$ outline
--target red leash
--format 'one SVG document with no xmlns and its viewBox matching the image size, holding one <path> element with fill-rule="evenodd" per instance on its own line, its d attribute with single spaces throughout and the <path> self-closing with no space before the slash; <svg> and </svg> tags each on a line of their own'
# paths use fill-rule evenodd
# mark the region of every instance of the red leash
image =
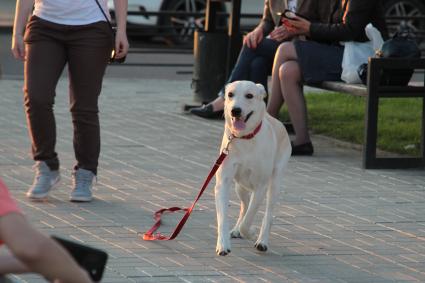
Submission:
<svg viewBox="0 0 425 283">
<path fill-rule="evenodd" d="M 178 207 L 164 208 L 159 210 L 155 212 L 154 217 L 155 223 L 148 231 L 144 233 L 142 238 L 147 241 L 160 240 L 172 240 L 177 237 L 183 227 L 188 219 L 195 205 L 198 201 L 202 195 L 212 178 L 228 154 L 228 148 L 230 144 L 234 138 L 245 139 L 250 139 L 254 137 L 259 131 L 261 127 L 262 123 L 260 123 L 253 132 L 247 135 L 241 137 L 237 137 L 233 135 L 229 137 L 228 143 L 216 161 L 214 165 L 206 179 L 200 191 L 192 204 L 190 208 L 182 208 Z M 185 211 L 185 214 L 176 227 L 171 235 L 172 236 L 166 236 L 159 233 L 154 234 L 155 231 L 160 227 L 161 223 L 161 215 L 165 212 L 170 212 L 181 211 L 179 210 Z"/>
</svg>

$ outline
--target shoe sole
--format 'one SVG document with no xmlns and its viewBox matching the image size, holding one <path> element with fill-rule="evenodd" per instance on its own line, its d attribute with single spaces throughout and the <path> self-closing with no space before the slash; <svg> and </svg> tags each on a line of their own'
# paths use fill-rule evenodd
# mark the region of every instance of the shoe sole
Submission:
<svg viewBox="0 0 425 283">
<path fill-rule="evenodd" d="M 70 197 L 70 201 L 73 202 L 91 202 L 93 199 L 93 197 Z"/>
<path fill-rule="evenodd" d="M 59 187 L 59 183 L 61 178 L 59 177 L 58 177 L 54 184 L 51 186 L 47 192 L 42 194 L 38 194 L 26 193 L 26 195 L 29 199 L 36 200 L 41 200 L 47 198 L 48 194 L 53 190 L 58 188 Z"/>
</svg>

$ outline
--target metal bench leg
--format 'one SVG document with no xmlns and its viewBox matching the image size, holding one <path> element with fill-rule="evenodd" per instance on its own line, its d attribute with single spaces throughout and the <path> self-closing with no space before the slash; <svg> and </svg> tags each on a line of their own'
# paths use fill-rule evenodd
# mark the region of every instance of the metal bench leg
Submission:
<svg viewBox="0 0 425 283">
<path fill-rule="evenodd" d="M 424 168 L 425 164 L 425 98 L 422 98 L 422 112 L 421 131 L 421 139 L 420 146 L 421 152 L 420 152 L 422 160 L 422 165 Z M 425 78 L 424 80 L 424 86 L 425 84 Z"/>
<path fill-rule="evenodd" d="M 375 167 L 376 155 L 377 134 L 378 114 L 379 97 L 378 93 L 379 81 L 379 71 L 373 61 L 369 61 L 368 80 L 368 94 L 366 99 L 365 124 L 364 140 L 363 159 L 363 168 L 368 169 Z"/>
<path fill-rule="evenodd" d="M 380 86 L 380 74 L 382 70 L 388 68 L 388 65 L 385 65 L 385 61 L 374 58 L 369 60 L 368 75 L 368 83 L 365 127 L 365 138 L 363 154 L 363 168 L 368 169 L 391 169 L 414 168 L 421 168 L 425 167 L 425 97 L 421 94 L 422 99 L 421 140 L 421 152 L 419 157 L 377 157 L 376 154 L 378 134 L 378 117 L 379 99 L 383 97 L 391 98 L 404 97 L 418 97 L 417 94 L 413 95 L 403 95 L 403 90 L 400 89 L 398 94 L 389 96 Z M 391 65 L 393 69 L 398 66 Z"/>
</svg>

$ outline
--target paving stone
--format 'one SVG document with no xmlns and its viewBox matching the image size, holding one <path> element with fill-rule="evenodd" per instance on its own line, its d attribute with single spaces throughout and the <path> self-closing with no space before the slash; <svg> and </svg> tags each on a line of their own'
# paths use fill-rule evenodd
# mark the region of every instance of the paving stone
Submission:
<svg viewBox="0 0 425 283">
<path fill-rule="evenodd" d="M 217 156 L 224 122 L 199 119 L 180 113 L 181 104 L 188 99 L 188 81 L 145 79 L 124 79 L 106 78 L 100 99 L 102 147 L 98 179 L 94 192 L 95 200 L 90 204 L 70 203 L 68 199 L 71 188 L 71 174 L 74 163 L 71 120 L 68 110 L 67 81 L 61 79 L 58 86 L 55 108 L 58 132 L 57 150 L 61 161 L 62 180 L 58 189 L 45 202 L 31 202 L 24 197 L 33 177 L 30 147 L 22 105 L 22 80 L 0 80 L 0 174 L 33 225 L 44 233 L 64 236 L 108 251 L 109 259 L 103 282 L 337 282 L 341 283 L 425 282 L 425 175 L 423 170 L 361 170 L 361 152 L 334 143 L 331 139 L 313 135 L 316 152 L 313 157 L 293 157 L 281 185 L 282 192 L 275 210 L 269 250 L 264 254 L 253 249 L 253 241 L 241 239 L 232 240 L 232 253 L 226 257 L 219 257 L 215 255 L 216 234 L 215 207 L 213 185 L 209 186 L 178 238 L 169 242 L 145 242 L 139 236 L 153 224 L 152 212 L 164 207 L 190 205 Z M 182 214 L 165 215 L 161 232 L 172 231 Z M 235 223 L 239 210 L 239 202 L 232 191 L 229 212 L 231 224 Z M 46 282 L 41 277 L 31 274 L 12 277 L 17 282 Z M 253 227 L 258 231 L 264 209 L 262 205 Z"/>
</svg>

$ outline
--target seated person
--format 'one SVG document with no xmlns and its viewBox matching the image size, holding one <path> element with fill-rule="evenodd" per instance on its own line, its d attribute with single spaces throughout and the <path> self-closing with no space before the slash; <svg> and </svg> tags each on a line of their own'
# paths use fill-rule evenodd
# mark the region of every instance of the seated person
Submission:
<svg viewBox="0 0 425 283">
<path fill-rule="evenodd" d="M 12 255 L 0 256 L 0 280 L 2 275 L 12 273 L 21 273 L 32 272 L 39 273 L 47 279 L 55 282 L 66 283 L 87 283 L 92 282 L 85 270 L 79 267 L 70 255 L 58 244 L 53 240 L 37 231 L 30 226 L 11 197 L 4 183 L 0 179 L 0 246 L 3 242 L 10 251 Z"/>
<path fill-rule="evenodd" d="M 281 25 L 280 18 L 280 14 L 287 9 L 294 11 L 314 21 L 323 22 L 327 20 L 329 13 L 329 1 L 311 0 L 265 0 L 263 16 L 258 26 L 244 37 L 242 48 L 237 61 L 227 82 L 228 83 L 238 80 L 249 80 L 257 83 L 261 83 L 267 89 L 267 80 L 272 68 L 275 53 L 280 43 L 285 40 L 289 40 L 290 38 L 285 27 Z M 204 106 L 190 109 L 190 113 L 205 118 L 216 119 L 222 117 L 224 105 L 224 87 L 219 93 L 215 100 Z"/>
<path fill-rule="evenodd" d="M 333 0 L 334 6 L 332 14 L 328 23 L 315 23 L 297 16 L 289 20 L 285 19 L 284 23 L 288 28 L 288 34 L 297 35 L 304 35 L 311 39 L 307 41 L 295 40 L 291 42 L 285 42 L 280 45 L 277 51 L 272 76 L 272 91 L 267 110 L 270 115 L 277 117 L 284 100 L 287 104 L 288 110 L 295 133 L 295 138 L 293 142 L 292 155 L 312 155 L 314 150 L 309 136 L 307 124 L 307 110 L 303 92 L 303 83 L 318 83 L 324 81 L 340 81 L 342 70 L 341 66 L 344 50 L 344 46 L 339 42 L 348 41 L 354 41 L 363 42 L 368 40 L 365 33 L 365 28 L 368 23 L 372 23 L 385 36 L 385 24 L 380 0 L 347 0 L 343 1 Z"/>
</svg>

